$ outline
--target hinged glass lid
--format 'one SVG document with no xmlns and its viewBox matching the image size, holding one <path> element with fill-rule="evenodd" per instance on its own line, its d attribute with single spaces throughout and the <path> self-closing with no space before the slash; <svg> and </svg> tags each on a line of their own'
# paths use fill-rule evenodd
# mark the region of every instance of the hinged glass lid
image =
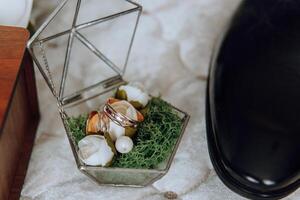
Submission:
<svg viewBox="0 0 300 200">
<path fill-rule="evenodd" d="M 36 64 L 46 81 L 52 92 L 62 104 L 70 103 L 80 99 L 83 100 L 102 93 L 114 87 L 123 82 L 122 77 L 125 71 L 142 7 L 139 5 L 129 0 L 63 0 L 45 22 L 35 33 L 28 43 L 28 48 Z"/>
</svg>

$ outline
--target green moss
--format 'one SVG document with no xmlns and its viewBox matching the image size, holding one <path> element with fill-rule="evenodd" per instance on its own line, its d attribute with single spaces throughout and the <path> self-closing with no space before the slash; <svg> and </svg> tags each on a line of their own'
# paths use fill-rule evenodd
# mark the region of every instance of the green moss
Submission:
<svg viewBox="0 0 300 200">
<path fill-rule="evenodd" d="M 86 121 L 88 116 L 86 113 L 85 115 L 81 115 L 77 117 L 70 117 L 67 121 L 68 127 L 73 136 L 76 143 L 77 145 L 79 141 L 85 137 Z"/>
<path fill-rule="evenodd" d="M 173 149 L 180 134 L 182 123 L 181 119 L 178 116 L 172 109 L 171 105 L 159 98 L 152 98 L 147 106 L 145 120 L 139 125 L 134 142 L 135 144 L 133 149 L 127 154 L 122 154 L 114 161 L 113 165 L 114 167 L 129 168 L 144 168 L 149 169 L 153 168 L 163 161 L 167 159 Z"/>
<path fill-rule="evenodd" d="M 172 109 L 171 105 L 159 98 L 154 97 L 150 100 L 147 106 L 143 111 L 145 118 L 143 122 L 139 124 L 134 141 L 134 147 L 128 154 L 118 154 L 115 158 L 112 165 L 113 167 L 128 168 L 141 168 L 148 169 L 155 168 L 160 163 L 168 158 L 173 149 L 180 134 L 182 126 L 182 121 Z M 85 135 L 85 126 L 87 115 L 82 115 L 78 117 L 73 117 L 68 120 L 69 127 L 77 144 Z"/>
</svg>

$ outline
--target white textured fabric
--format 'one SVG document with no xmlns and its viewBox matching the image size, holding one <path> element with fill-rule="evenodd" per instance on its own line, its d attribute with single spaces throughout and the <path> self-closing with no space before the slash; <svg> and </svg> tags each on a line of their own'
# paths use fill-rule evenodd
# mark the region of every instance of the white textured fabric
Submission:
<svg viewBox="0 0 300 200">
<path fill-rule="evenodd" d="M 190 114 L 191 119 L 176 155 L 174 161 L 168 174 L 151 186 L 139 189 L 131 188 L 121 188 L 97 186 L 77 170 L 62 124 L 58 115 L 55 102 L 40 75 L 37 73 L 37 82 L 42 118 L 38 131 L 30 163 L 22 193 L 21 200 L 40 200 L 45 199 L 52 200 L 105 199 L 120 200 L 129 199 L 134 200 L 140 199 L 151 200 L 164 199 L 164 192 L 173 191 L 178 195 L 178 199 L 195 200 L 226 200 L 243 199 L 223 185 L 215 173 L 210 162 L 207 149 L 205 130 L 204 108 L 206 83 L 205 79 L 214 42 L 238 4 L 241 0 L 139 0 L 144 8 L 126 74 L 126 80 L 143 82 L 152 94 L 161 93 L 163 98 Z M 48 12 L 56 1 L 38 0 L 35 4 L 33 16 L 34 23 L 39 23 Z M 289 199 L 300 199 L 299 191 L 289 197 Z"/>
<path fill-rule="evenodd" d="M 32 0 L 21 0 L 23 1 L 17 0 L 0 0 L 0 25 L 12 26 L 23 27 L 27 27 L 30 17 L 32 5 Z"/>
</svg>

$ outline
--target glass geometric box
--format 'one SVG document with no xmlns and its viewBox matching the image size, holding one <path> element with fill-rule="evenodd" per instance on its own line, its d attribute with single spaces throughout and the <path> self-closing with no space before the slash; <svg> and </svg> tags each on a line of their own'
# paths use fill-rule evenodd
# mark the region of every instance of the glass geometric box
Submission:
<svg viewBox="0 0 300 200">
<path fill-rule="evenodd" d="M 63 122 L 78 169 L 97 183 L 102 184 L 118 186 L 131 186 L 138 187 L 145 186 L 157 180 L 166 174 L 169 169 L 189 119 L 188 114 L 174 107 L 173 108 L 180 117 L 182 121 L 182 127 L 180 135 L 172 151 L 166 160 L 153 169 L 138 169 L 107 167 L 89 166 L 84 164 L 79 158 L 77 154 L 78 148 L 71 133 L 68 128 L 68 117 L 77 116 L 83 113 L 87 113 L 95 108 L 104 104 L 106 99 L 114 94 L 115 90 L 121 85 L 126 83 L 123 79 L 132 45 L 142 9 L 141 5 L 129 0 L 63 0 L 44 22 L 28 42 L 28 49 L 35 63 L 57 101 L 58 109 Z"/>
</svg>

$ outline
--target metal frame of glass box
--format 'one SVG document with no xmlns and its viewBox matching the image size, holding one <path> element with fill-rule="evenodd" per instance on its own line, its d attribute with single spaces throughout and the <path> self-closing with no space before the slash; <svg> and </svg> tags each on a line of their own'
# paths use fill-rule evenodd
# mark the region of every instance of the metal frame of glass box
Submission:
<svg viewBox="0 0 300 200">
<path fill-rule="evenodd" d="M 116 88 L 126 83 L 122 77 L 125 72 L 129 56 L 142 9 L 141 5 L 129 0 L 117 0 L 132 6 L 120 12 L 115 12 L 110 15 L 94 19 L 77 24 L 78 17 L 81 7 L 82 0 L 63 0 L 59 5 L 41 26 L 31 38 L 27 46 L 31 54 L 34 61 L 45 80 L 51 91 L 56 98 L 58 107 L 70 144 L 78 169 L 87 176 L 99 184 L 118 186 L 124 186 L 141 187 L 152 183 L 166 174 L 170 167 L 184 132 L 189 119 L 188 114 L 174 107 L 174 111 L 178 113 L 182 120 L 182 131 L 171 154 L 167 160 L 155 169 L 135 169 L 121 168 L 105 167 L 87 166 L 80 160 L 77 154 L 78 148 L 71 133 L 68 128 L 67 120 L 69 116 L 82 113 L 90 109 L 87 104 L 99 105 L 104 104 L 103 100 L 105 96 L 111 96 Z M 136 16 L 127 52 L 126 53 L 124 65 L 122 67 L 118 66 L 102 52 L 79 31 L 117 18 L 123 16 L 131 14 L 136 12 Z M 71 50 L 74 45 L 74 37 L 80 42 L 100 60 L 104 63 L 116 73 L 116 75 L 87 86 L 68 95 L 64 95 L 65 85 L 67 75 L 70 61 Z M 48 42 L 64 36 L 66 39 L 63 44 L 66 45 L 66 50 L 64 60 L 58 67 L 63 69 L 57 85 L 55 85 L 52 67 L 47 56 L 48 46 Z M 62 14 L 62 18 L 60 20 L 64 19 L 66 5 L 70 5 L 73 8 L 74 14 L 72 18 L 70 27 L 65 30 L 48 35 L 43 34 L 47 31 L 51 31 L 51 25 L 55 25 L 56 18 Z M 58 52 L 57 56 L 62 57 Z"/>
</svg>

